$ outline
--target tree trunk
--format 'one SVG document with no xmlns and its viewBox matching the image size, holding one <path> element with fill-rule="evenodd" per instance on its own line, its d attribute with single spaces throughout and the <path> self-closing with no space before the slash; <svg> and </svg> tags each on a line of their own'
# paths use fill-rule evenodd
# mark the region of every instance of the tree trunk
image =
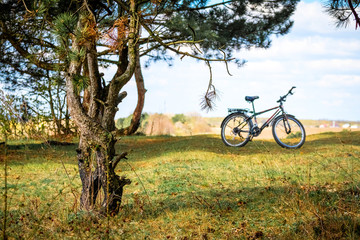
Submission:
<svg viewBox="0 0 360 240">
<path fill-rule="evenodd" d="M 118 176 L 115 172 L 116 165 L 122 158 L 126 158 L 126 153 L 116 157 L 115 159 L 115 140 L 112 140 L 108 143 L 107 148 L 90 146 L 87 142 L 87 137 L 81 134 L 80 139 L 79 148 L 77 149 L 77 153 L 80 177 L 82 182 L 82 191 L 80 201 L 81 208 L 85 210 L 91 210 L 95 208 L 96 200 L 101 189 L 103 190 L 104 196 L 101 205 L 101 213 L 108 213 L 112 215 L 118 213 L 121 202 L 124 186 L 132 182 L 127 178 Z M 114 159 L 112 162 L 109 159 Z"/>
<path fill-rule="evenodd" d="M 141 66 L 139 53 L 137 53 L 136 56 L 136 65 L 134 74 L 137 87 L 138 98 L 137 105 L 132 115 L 130 126 L 126 127 L 127 128 L 120 129 L 119 133 L 122 135 L 131 135 L 135 133 L 138 129 L 140 125 L 140 122 L 143 109 L 145 100 L 145 94 L 147 90 L 145 88 L 144 84 L 144 80 L 141 69 Z"/>
<path fill-rule="evenodd" d="M 54 131 L 55 135 L 60 135 L 61 133 L 61 127 L 62 129 L 61 123 L 61 119 L 58 119 L 55 112 L 54 105 L 53 97 L 51 89 L 51 81 L 49 76 L 48 89 L 47 89 L 49 96 L 49 103 L 51 114 L 53 121 L 54 127 Z"/>
<path fill-rule="evenodd" d="M 99 72 L 99 66 L 97 58 L 96 40 L 96 35 L 84 43 L 74 36 L 72 38 L 72 51 L 78 53 L 82 50 L 85 50 L 85 58 L 79 58 L 71 60 L 66 76 L 67 101 L 71 116 L 80 132 L 80 140 L 77 153 L 79 172 L 82 183 L 82 191 L 80 199 L 81 208 L 85 210 L 91 210 L 95 208 L 97 199 L 100 191 L 102 190 L 104 194 L 104 198 L 101 204 L 101 213 L 114 214 L 118 213 L 121 202 L 123 191 L 123 187 L 131 182 L 130 180 L 119 176 L 115 173 L 115 168 L 120 160 L 126 158 L 126 152 L 119 155 L 115 154 L 116 133 L 114 119 L 119 101 L 119 94 L 122 88 L 131 78 L 135 70 L 136 60 L 136 40 L 138 33 L 138 26 L 135 11 L 135 0 L 130 0 L 130 9 L 132 14 L 130 14 L 129 29 L 127 47 L 123 47 L 119 53 L 119 61 L 117 73 L 106 87 L 101 85 L 101 75 Z M 89 80 L 88 93 L 88 97 L 86 97 L 87 106 L 85 107 L 76 88 L 74 80 L 83 72 L 84 66 Z M 82 30 L 87 26 L 95 26 L 96 19 L 89 8 L 90 13 L 84 13 L 85 18 L 80 16 L 77 27 Z"/>
</svg>

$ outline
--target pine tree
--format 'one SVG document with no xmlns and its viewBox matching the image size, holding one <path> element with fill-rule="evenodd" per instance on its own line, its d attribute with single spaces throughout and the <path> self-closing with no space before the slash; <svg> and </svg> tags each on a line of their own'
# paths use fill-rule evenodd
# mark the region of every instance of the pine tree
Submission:
<svg viewBox="0 0 360 240">
<path fill-rule="evenodd" d="M 45 0 L 41 1 L 27 0 L 22 1 L 10 0 L 3 2 L 0 7 L 0 27 L 1 53 L 8 58 L 1 61 L 4 66 L 13 66 L 18 63 L 22 69 L 36 69 L 36 71 L 59 71 L 66 82 L 67 101 L 71 116 L 80 131 L 80 139 L 77 155 L 80 177 L 82 182 L 81 207 L 86 210 L 92 210 L 100 190 L 105 194 L 101 211 L 116 214 L 119 210 L 124 186 L 130 184 L 130 180 L 115 173 L 118 162 L 127 157 L 127 153 L 116 153 L 115 146 L 119 132 L 115 127 L 114 118 L 122 100 L 126 94 L 121 91 L 137 70 L 140 57 L 147 57 L 148 61 L 171 60 L 168 52 L 175 52 L 180 58 L 189 57 L 208 63 L 210 70 L 212 61 L 222 61 L 226 64 L 230 61 L 236 61 L 241 64 L 242 60 L 233 58 L 232 53 L 236 50 L 255 47 L 266 48 L 270 46 L 272 35 L 282 35 L 287 33 L 292 25 L 290 18 L 296 7 L 298 0 L 251 0 L 235 1 L 231 0 L 211 5 L 205 0 L 188 1 L 164 0 L 160 1 L 136 0 Z M 100 66 L 116 65 L 117 70 L 112 79 L 105 81 L 100 72 Z M 211 107 L 211 100 L 216 94 L 215 88 L 210 81 L 204 104 Z"/>
<path fill-rule="evenodd" d="M 327 1 L 325 6 L 326 10 L 336 21 L 336 26 L 339 27 L 346 27 L 351 23 L 349 22 L 355 21 L 355 28 L 357 29 L 360 25 L 359 10 L 360 12 L 360 1 L 358 0 L 331 0 Z"/>
</svg>

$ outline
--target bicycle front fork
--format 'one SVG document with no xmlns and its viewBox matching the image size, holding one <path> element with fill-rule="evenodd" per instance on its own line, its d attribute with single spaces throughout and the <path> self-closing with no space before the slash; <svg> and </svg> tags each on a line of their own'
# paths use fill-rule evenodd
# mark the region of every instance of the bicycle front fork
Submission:
<svg viewBox="0 0 360 240">
<path fill-rule="evenodd" d="M 289 134 L 291 133 L 291 127 L 287 117 L 286 118 L 286 114 L 283 119 L 283 120 L 285 131 L 288 135 Z"/>
</svg>

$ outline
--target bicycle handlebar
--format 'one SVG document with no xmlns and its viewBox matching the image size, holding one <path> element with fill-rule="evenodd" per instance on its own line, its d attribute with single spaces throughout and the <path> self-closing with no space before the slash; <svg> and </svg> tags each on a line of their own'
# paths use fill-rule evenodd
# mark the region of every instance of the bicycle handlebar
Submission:
<svg viewBox="0 0 360 240">
<path fill-rule="evenodd" d="M 290 94 L 290 95 L 294 95 L 293 94 L 292 90 L 297 87 L 293 86 L 288 92 L 286 95 L 280 97 L 280 99 L 276 102 L 281 103 L 286 101 L 286 97 Z"/>
<path fill-rule="evenodd" d="M 292 96 L 293 95 L 292 90 L 296 88 L 296 86 L 294 86 L 289 90 L 288 94 L 289 92 Z"/>
</svg>

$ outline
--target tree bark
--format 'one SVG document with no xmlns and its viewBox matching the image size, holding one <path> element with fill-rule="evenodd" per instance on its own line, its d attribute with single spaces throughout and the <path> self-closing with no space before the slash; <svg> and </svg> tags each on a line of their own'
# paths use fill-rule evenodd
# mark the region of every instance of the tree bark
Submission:
<svg viewBox="0 0 360 240">
<path fill-rule="evenodd" d="M 138 32 L 138 25 L 136 24 L 135 1 L 131 0 L 131 9 L 128 39 L 126 51 L 120 51 L 123 55 L 119 55 L 119 60 L 118 71 L 107 87 L 101 86 L 101 77 L 97 58 L 96 39 L 88 40 L 85 44 L 81 44 L 80 41 L 73 35 L 72 42 L 72 51 L 79 53 L 81 48 L 86 49 L 86 55 L 85 60 L 74 59 L 70 63 L 66 78 L 67 101 L 71 116 L 80 131 L 80 140 L 77 152 L 79 171 L 82 184 L 82 191 L 80 199 L 81 208 L 85 210 L 90 210 L 94 209 L 100 191 L 102 190 L 104 194 L 104 198 L 101 204 L 101 213 L 114 214 L 118 213 L 121 202 L 124 186 L 131 183 L 129 179 L 118 176 L 115 172 L 116 165 L 123 155 L 116 155 L 115 150 L 115 131 L 114 117 L 117 111 L 118 99 L 119 93 L 121 89 L 130 79 L 134 75 L 136 59 L 136 40 Z M 89 106 L 84 108 L 84 106 L 74 84 L 74 79 L 80 75 L 85 65 L 89 78 L 89 85 L 86 100 Z M 86 19 L 91 27 L 91 21 L 96 21 L 96 19 L 91 19 L 87 13 L 85 18 L 79 18 L 78 24 L 78 28 L 82 29 L 87 22 L 81 19 Z"/>
<path fill-rule="evenodd" d="M 87 144 L 85 136 L 80 136 L 79 148 L 77 149 L 77 153 L 80 177 L 82 182 L 82 191 L 80 199 L 80 204 L 81 208 L 88 211 L 94 209 L 99 192 L 102 190 L 104 194 L 104 198 L 101 204 L 101 213 L 107 213 L 111 215 L 118 213 L 122 198 L 123 191 L 123 187 L 131 183 L 131 181 L 127 178 L 118 176 L 115 172 L 116 164 L 113 164 L 113 161 L 109 161 L 109 159 L 114 159 L 115 155 L 115 140 L 110 141 L 107 149 L 91 146 Z"/>
<path fill-rule="evenodd" d="M 145 88 L 144 84 L 144 80 L 141 69 L 140 56 L 138 52 L 137 51 L 136 58 L 136 63 L 135 72 L 134 72 L 137 89 L 138 97 L 137 105 L 132 115 L 130 126 L 126 127 L 127 128 L 120 129 L 119 133 L 122 135 L 131 135 L 135 133 L 138 129 L 140 125 L 140 122 L 143 109 L 145 101 L 145 94 L 147 90 Z"/>
</svg>

